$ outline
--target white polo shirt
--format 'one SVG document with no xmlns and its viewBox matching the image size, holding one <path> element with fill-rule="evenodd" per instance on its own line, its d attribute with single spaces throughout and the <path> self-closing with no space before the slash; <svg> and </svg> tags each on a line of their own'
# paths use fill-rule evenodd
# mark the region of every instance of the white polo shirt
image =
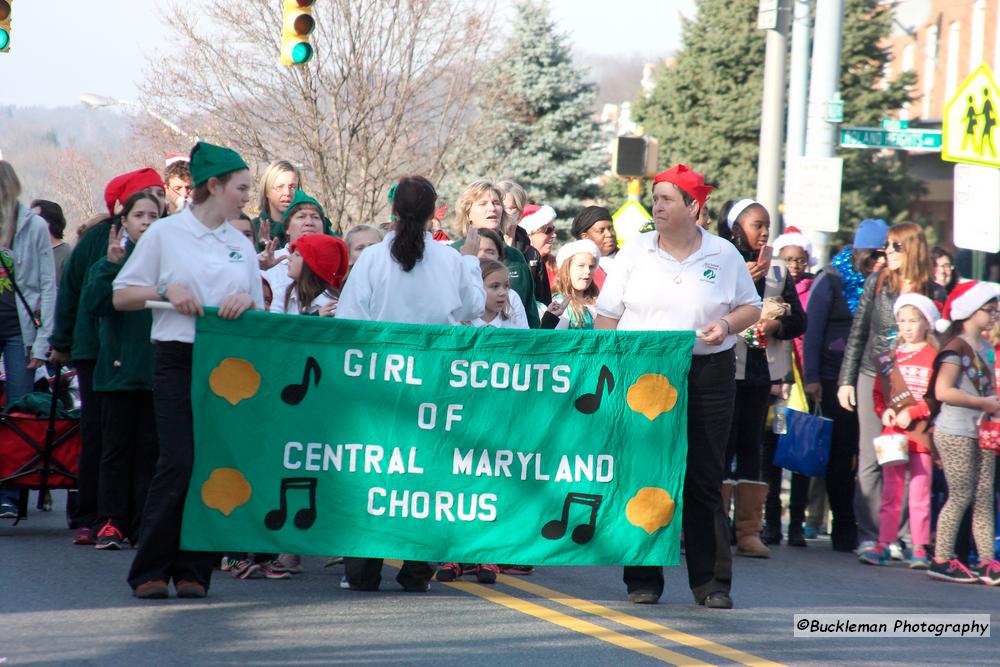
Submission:
<svg viewBox="0 0 1000 667">
<path fill-rule="evenodd" d="M 229 296 L 238 293 L 249 293 L 257 309 L 263 309 L 263 293 L 256 253 L 251 242 L 240 232 L 226 222 L 213 230 L 202 224 L 193 214 L 190 207 L 152 225 L 141 237 L 132 254 L 112 284 L 115 291 L 132 286 L 157 287 L 163 284 L 176 283 L 190 289 L 203 306 L 218 307 Z M 152 341 L 175 341 L 193 343 L 195 336 L 195 318 L 172 310 L 153 310 Z"/>
<path fill-rule="evenodd" d="M 390 255 L 395 232 L 389 232 L 382 242 L 368 247 L 361 254 L 350 273 L 338 303 L 336 316 L 341 319 L 444 325 L 473 320 L 483 315 L 485 296 L 479 260 L 473 256 L 464 256 L 452 247 L 435 242 L 429 232 L 425 233 L 423 258 L 407 273 Z"/>
<path fill-rule="evenodd" d="M 761 301 L 743 258 L 731 243 L 701 230 L 702 238 L 701 248 L 681 263 L 658 247 L 658 232 L 652 231 L 637 236 L 619 251 L 605 281 L 597 302 L 597 314 L 617 320 L 619 330 L 699 330 L 742 305 L 761 306 Z M 692 352 L 696 355 L 712 354 L 732 348 L 736 342 L 735 331 L 718 346 L 709 346 L 697 338 Z"/>
</svg>

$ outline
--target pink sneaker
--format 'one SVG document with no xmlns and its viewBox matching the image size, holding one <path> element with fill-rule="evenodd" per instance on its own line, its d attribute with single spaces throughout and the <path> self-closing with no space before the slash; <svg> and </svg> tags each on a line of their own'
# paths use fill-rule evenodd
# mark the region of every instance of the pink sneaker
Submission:
<svg viewBox="0 0 1000 667">
<path fill-rule="evenodd" d="M 276 560 L 272 561 L 270 569 L 274 572 L 286 572 L 290 574 L 299 574 L 303 572 L 301 564 L 301 559 L 299 555 L 289 554 L 280 554 Z"/>
<path fill-rule="evenodd" d="M 91 546 L 96 544 L 96 541 L 94 531 L 90 528 L 77 528 L 74 533 L 74 538 L 72 543 L 75 545 L 80 545 Z"/>
</svg>

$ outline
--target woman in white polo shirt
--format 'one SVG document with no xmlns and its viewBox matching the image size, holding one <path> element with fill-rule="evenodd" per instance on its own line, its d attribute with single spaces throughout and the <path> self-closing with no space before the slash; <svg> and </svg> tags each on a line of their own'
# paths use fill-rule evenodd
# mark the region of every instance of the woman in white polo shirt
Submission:
<svg viewBox="0 0 1000 667">
<path fill-rule="evenodd" d="M 232 150 L 200 142 L 192 149 L 190 163 L 194 186 L 193 205 L 149 228 L 114 282 L 114 308 L 125 311 L 142 309 L 147 301 L 170 301 L 174 310 L 154 310 L 151 337 L 155 344 L 154 399 L 160 454 L 144 510 L 140 543 L 127 580 L 138 598 L 167 598 L 169 580 L 173 580 L 178 597 L 205 597 L 216 555 L 179 550 L 182 510 L 193 466 L 194 440 L 190 390 L 192 354 L 195 331 L 195 316 L 203 315 L 203 307 L 218 307 L 220 318 L 235 319 L 248 309 L 263 309 L 263 294 L 255 249 L 245 236 L 226 222 L 237 217 L 249 199 L 252 182 L 246 163 Z"/>
<path fill-rule="evenodd" d="M 683 503 L 683 526 L 690 588 L 697 603 L 713 608 L 731 608 L 731 558 L 728 527 L 722 511 L 721 491 L 725 448 L 728 440 L 735 389 L 735 334 L 759 320 L 761 301 L 745 263 L 733 246 L 697 227 L 698 216 L 712 187 L 704 184 L 703 176 L 680 164 L 655 176 L 653 188 L 653 214 L 655 231 L 642 234 L 623 247 L 612 266 L 597 302 L 596 329 L 647 330 L 693 330 L 697 333 L 688 381 L 688 448 Z M 627 566 L 623 575 L 632 603 L 655 604 L 664 590 L 662 568 L 658 566 Z"/>
</svg>

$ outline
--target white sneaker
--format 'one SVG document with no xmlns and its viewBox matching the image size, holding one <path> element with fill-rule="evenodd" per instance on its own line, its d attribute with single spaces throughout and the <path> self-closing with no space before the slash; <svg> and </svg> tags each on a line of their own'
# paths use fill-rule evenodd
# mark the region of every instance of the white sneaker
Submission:
<svg viewBox="0 0 1000 667">
<path fill-rule="evenodd" d="M 897 561 L 901 561 L 905 560 L 905 555 L 901 546 L 898 541 L 890 544 L 889 547 L 889 553 L 891 560 Z"/>
<path fill-rule="evenodd" d="M 350 589 L 351 587 L 349 582 L 346 576 L 343 576 L 340 581 L 339 585 L 341 589 Z"/>
<path fill-rule="evenodd" d="M 865 551 L 872 549 L 876 546 L 876 542 L 871 540 L 865 540 L 858 545 L 854 551 L 855 555 L 859 555 Z"/>
</svg>

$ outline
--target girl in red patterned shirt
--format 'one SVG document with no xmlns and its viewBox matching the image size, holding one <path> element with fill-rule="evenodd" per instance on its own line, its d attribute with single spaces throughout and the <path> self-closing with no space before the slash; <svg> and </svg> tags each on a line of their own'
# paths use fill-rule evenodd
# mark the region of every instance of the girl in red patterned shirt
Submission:
<svg viewBox="0 0 1000 667">
<path fill-rule="evenodd" d="M 910 473 L 909 496 L 909 520 L 913 544 L 912 569 L 927 569 L 929 564 L 928 547 L 930 540 L 930 492 L 932 476 L 932 448 L 928 419 L 931 413 L 924 399 L 932 374 L 938 346 L 933 334 L 933 325 L 940 317 L 938 309 L 930 299 L 917 293 L 907 293 L 896 299 L 893 309 L 897 324 L 897 343 L 893 350 L 875 359 L 877 374 L 873 396 L 875 411 L 882 418 L 883 434 L 904 433 L 908 439 L 909 466 L 901 464 L 882 467 L 883 486 L 879 520 L 879 540 L 876 546 L 859 554 L 859 560 L 867 564 L 884 565 L 889 557 L 888 546 L 897 536 L 908 468 Z"/>
</svg>

